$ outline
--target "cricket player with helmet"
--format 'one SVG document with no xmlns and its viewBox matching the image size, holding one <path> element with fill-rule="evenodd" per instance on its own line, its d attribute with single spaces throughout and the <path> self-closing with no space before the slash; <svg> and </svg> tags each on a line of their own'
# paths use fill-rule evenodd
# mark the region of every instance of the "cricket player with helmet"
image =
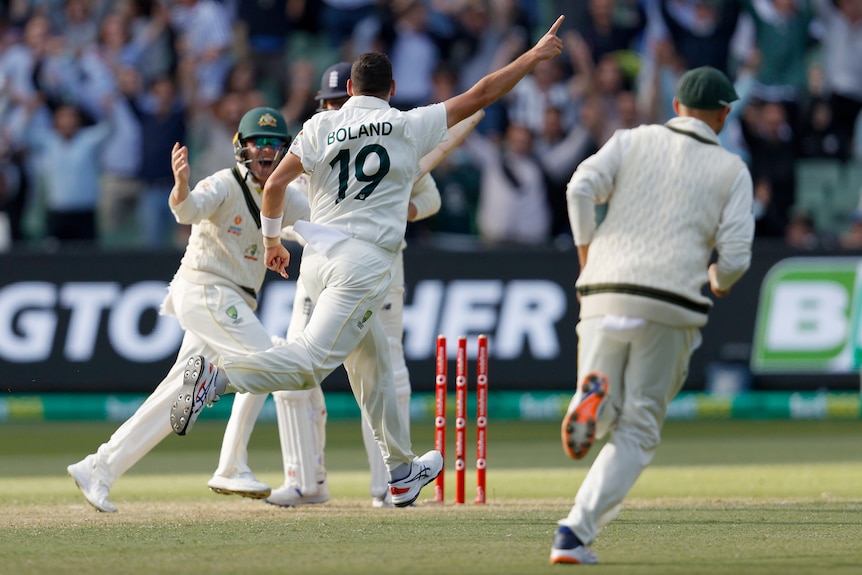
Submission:
<svg viewBox="0 0 862 575">
<path fill-rule="evenodd" d="M 281 506 L 294 506 L 327 502 L 330 497 L 324 463 L 326 407 L 322 389 L 318 386 L 309 390 L 291 390 L 277 391 L 272 394 L 275 403 L 285 474 L 284 484 L 273 491 L 264 501 Z M 399 416 L 409 423 L 411 387 L 402 345 L 404 285 L 403 255 L 399 254 L 392 286 L 381 308 L 381 316 L 388 340 L 393 366 Z M 370 491 L 373 507 L 393 507 L 388 485 L 388 475 L 380 449 L 364 417 L 361 428 L 370 468 Z M 352 62 L 341 62 L 328 67 L 322 76 L 320 89 L 316 97 L 320 104 L 319 111 L 336 110 L 348 99 L 347 86 Z M 255 420 L 246 414 L 229 422 L 222 450 L 223 461 L 219 469 L 246 469 L 247 465 L 236 466 L 235 461 L 247 461 L 247 443 Z M 415 182 L 410 198 L 409 215 L 411 221 L 423 219 L 437 213 L 441 204 L 440 194 L 430 173 L 425 171 Z M 299 276 L 286 340 L 291 341 L 307 325 L 313 306 Z M 217 472 L 210 481 L 210 487 L 219 493 L 248 495 L 262 491 L 252 474 L 244 473 L 231 478 L 232 489 L 227 489 L 225 479 Z M 288 225 L 282 232 L 283 239 L 305 243 Z M 296 180 L 300 187 L 307 186 L 307 177 Z"/>
<path fill-rule="evenodd" d="M 257 393 L 317 387 L 337 366 L 344 364 L 358 405 L 370 423 L 386 464 L 393 504 L 397 507 L 411 506 L 423 488 L 443 471 L 443 455 L 435 449 L 417 457 L 412 451 L 409 426 L 398 415 L 393 372 L 388 342 L 378 313 L 393 281 L 396 256 L 400 253 L 409 212 L 409 193 L 418 171 L 419 160 L 447 138 L 447 130 L 504 96 L 540 62 L 560 55 L 563 42 L 555 35 L 565 18 L 561 15 L 535 46 L 503 68 L 484 77 L 469 90 L 442 103 L 402 112 L 388 105 L 395 88 L 390 60 L 382 53 L 363 53 L 353 66 L 347 90 L 352 96 L 340 110 L 317 114 L 308 120 L 264 188 L 261 215 L 267 267 L 286 278 L 290 254 L 279 239 L 284 220 L 287 185 L 304 173 L 309 174 L 309 221 L 287 220 L 306 241 L 299 274 L 315 306 L 307 325 L 294 340 L 251 355 L 190 356 L 183 377 L 183 388 L 167 415 L 176 434 L 185 435 L 207 405 L 226 393 L 248 392 Z"/>
<path fill-rule="evenodd" d="M 243 115 L 235 138 L 236 166 L 218 172 L 200 181 L 190 190 L 190 170 L 187 147 L 176 142 L 170 154 L 175 182 L 168 200 L 177 222 L 191 225 L 191 233 L 186 250 L 163 303 L 161 313 L 176 316 L 185 332 L 176 362 L 146 401 L 96 451 L 66 468 L 88 502 L 99 511 L 114 512 L 118 509 L 109 499 L 110 488 L 122 475 L 171 432 L 172 427 L 165 414 L 182 389 L 182 377 L 189 354 L 203 353 L 215 357 L 225 354 L 245 354 L 270 348 L 272 340 L 255 314 L 257 299 L 266 271 L 262 258 L 264 249 L 259 214 L 263 186 L 284 157 L 291 138 L 283 116 L 273 108 L 256 108 Z M 265 396 L 237 394 L 233 408 L 233 419 L 255 418 Z M 290 186 L 285 192 L 291 198 L 283 215 L 292 219 L 308 218 L 308 205 L 304 193 Z M 220 469 L 224 477 L 254 478 L 247 466 L 228 461 L 235 467 Z M 252 494 L 257 497 L 269 495 L 269 487 L 262 488 Z"/>
</svg>

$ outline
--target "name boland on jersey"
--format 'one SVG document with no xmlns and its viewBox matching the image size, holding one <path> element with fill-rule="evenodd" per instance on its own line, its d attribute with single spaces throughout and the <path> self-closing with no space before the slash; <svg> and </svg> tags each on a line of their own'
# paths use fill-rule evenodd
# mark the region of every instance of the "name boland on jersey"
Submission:
<svg viewBox="0 0 862 575">
<path fill-rule="evenodd" d="M 354 96 L 339 110 L 318 113 L 308 120 L 291 145 L 290 151 L 301 159 L 304 170 L 309 174 L 309 191 L 310 221 L 341 231 L 348 236 L 369 242 L 391 251 L 399 250 L 405 232 L 408 204 L 414 179 L 418 172 L 418 160 L 447 138 L 446 108 L 444 104 L 435 104 L 404 112 L 391 107 L 382 99 L 366 96 Z"/>
</svg>

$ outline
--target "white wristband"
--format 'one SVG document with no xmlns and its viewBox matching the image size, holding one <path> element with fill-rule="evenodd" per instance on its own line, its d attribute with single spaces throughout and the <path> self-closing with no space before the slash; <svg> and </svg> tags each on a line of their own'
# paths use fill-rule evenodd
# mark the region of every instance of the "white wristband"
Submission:
<svg viewBox="0 0 862 575">
<path fill-rule="evenodd" d="M 261 230 L 264 237 L 279 237 L 281 230 L 283 217 L 271 218 L 265 216 L 262 212 L 260 215 L 261 221 Z"/>
</svg>

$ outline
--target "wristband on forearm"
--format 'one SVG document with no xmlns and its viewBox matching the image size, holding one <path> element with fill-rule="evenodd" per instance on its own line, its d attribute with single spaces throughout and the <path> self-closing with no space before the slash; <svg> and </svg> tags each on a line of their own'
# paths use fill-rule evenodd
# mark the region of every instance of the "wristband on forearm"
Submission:
<svg viewBox="0 0 862 575">
<path fill-rule="evenodd" d="M 260 216 L 261 222 L 261 230 L 264 237 L 273 238 L 278 238 L 280 234 L 282 226 L 282 217 L 281 215 L 276 218 L 267 217 L 261 212 Z"/>
</svg>

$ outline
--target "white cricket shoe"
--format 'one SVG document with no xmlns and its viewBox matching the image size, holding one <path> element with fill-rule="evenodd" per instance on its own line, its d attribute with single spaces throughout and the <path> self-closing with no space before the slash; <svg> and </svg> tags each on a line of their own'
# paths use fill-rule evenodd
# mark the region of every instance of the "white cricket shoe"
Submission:
<svg viewBox="0 0 862 575">
<path fill-rule="evenodd" d="M 293 507 L 311 504 L 319 504 L 326 503 L 330 498 L 330 493 L 328 487 L 328 482 L 325 478 L 323 481 L 318 482 L 318 488 L 316 493 L 312 494 L 305 494 L 297 484 L 293 483 L 286 483 L 272 491 L 270 495 L 264 499 L 264 502 L 283 507 Z"/>
<path fill-rule="evenodd" d="M 381 496 L 372 496 L 372 508 L 393 508 L 394 505 L 391 494 L 388 490 L 386 493 Z"/>
<path fill-rule="evenodd" d="M 245 471 L 227 476 L 214 474 L 207 484 L 212 491 L 219 494 L 228 495 L 238 495 L 244 497 L 255 499 L 263 499 L 270 495 L 271 489 L 269 485 L 261 482 L 249 471 Z"/>
<path fill-rule="evenodd" d="M 585 546 L 569 527 L 565 526 L 560 526 L 556 531 L 549 561 L 553 564 L 597 564 L 597 556 L 589 549 Z"/>
<path fill-rule="evenodd" d="M 204 407 L 218 401 L 219 396 L 216 392 L 215 382 L 218 370 L 214 364 L 208 361 L 201 355 L 196 355 L 189 358 L 183 377 L 183 383 L 180 393 L 172 405 L 170 415 L 170 420 L 173 431 L 179 435 L 185 435 L 190 429 Z"/>
<path fill-rule="evenodd" d="M 410 465 L 410 471 L 405 478 L 389 483 L 393 506 L 400 507 L 410 506 L 417 499 L 422 488 L 435 479 L 443 469 L 444 463 L 443 457 L 440 451 L 432 450 L 419 457 L 414 457 Z"/>
<path fill-rule="evenodd" d="M 67 466 L 67 472 L 71 476 L 89 504 L 99 511 L 109 513 L 117 512 L 117 508 L 109 499 L 109 487 L 102 481 L 97 478 L 95 473 L 96 459 L 95 455 L 91 454 L 84 459 L 74 464 Z"/>
</svg>

